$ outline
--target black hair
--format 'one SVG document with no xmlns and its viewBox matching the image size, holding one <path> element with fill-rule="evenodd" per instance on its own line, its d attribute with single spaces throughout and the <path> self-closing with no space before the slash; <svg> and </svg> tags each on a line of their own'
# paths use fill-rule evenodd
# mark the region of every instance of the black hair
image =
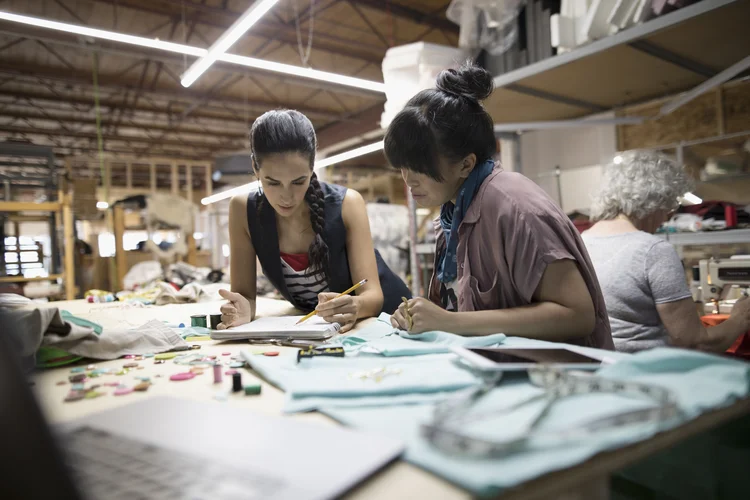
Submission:
<svg viewBox="0 0 750 500">
<path fill-rule="evenodd" d="M 471 154 L 475 154 L 477 163 L 481 163 L 491 158 L 496 152 L 497 146 L 492 119 L 480 103 L 493 92 L 493 80 L 490 73 L 470 62 L 457 69 L 444 70 L 437 77 L 436 88 L 422 91 L 409 100 L 404 109 L 398 113 L 389 126 L 385 136 L 385 154 L 391 166 L 425 174 L 438 181 L 443 180 L 438 167 L 440 157 L 444 157 L 451 161 L 459 161 Z"/>
<path fill-rule="evenodd" d="M 265 113 L 255 120 L 250 131 L 250 142 L 252 159 L 256 170 L 260 170 L 264 158 L 271 154 L 298 153 L 307 157 L 311 171 L 314 165 L 317 143 L 314 127 L 305 115 L 295 110 L 274 110 Z M 315 237 L 308 250 L 308 255 L 311 268 L 329 279 L 329 249 L 323 238 L 325 227 L 325 205 L 324 194 L 315 173 L 313 172 L 305 198 L 310 210 L 311 225 L 315 233 Z M 258 212 L 263 211 L 267 203 L 265 196 L 261 193 L 257 203 Z"/>
</svg>

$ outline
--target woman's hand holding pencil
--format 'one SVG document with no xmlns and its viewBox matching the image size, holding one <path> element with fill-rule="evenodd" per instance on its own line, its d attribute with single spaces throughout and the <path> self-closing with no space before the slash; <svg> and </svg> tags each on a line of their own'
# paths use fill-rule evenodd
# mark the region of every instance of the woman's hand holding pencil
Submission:
<svg viewBox="0 0 750 500">
<path fill-rule="evenodd" d="M 349 331 L 355 324 L 359 316 L 359 302 L 357 297 L 349 294 L 365 284 L 368 279 L 364 279 L 346 291 L 341 293 L 322 292 L 319 296 L 319 303 L 315 310 L 300 320 L 298 324 L 303 322 L 316 314 L 325 320 L 332 323 L 335 322 L 341 325 L 341 333 Z"/>
</svg>

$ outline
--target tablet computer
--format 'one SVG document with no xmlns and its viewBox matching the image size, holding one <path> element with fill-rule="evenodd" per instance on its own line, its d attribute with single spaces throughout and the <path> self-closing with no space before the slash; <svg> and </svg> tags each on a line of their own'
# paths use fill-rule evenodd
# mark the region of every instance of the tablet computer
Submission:
<svg viewBox="0 0 750 500">
<path fill-rule="evenodd" d="M 545 347 L 515 347 L 473 348 L 455 347 L 451 350 L 458 355 L 469 364 L 478 369 L 488 371 L 521 371 L 540 363 L 553 365 L 558 368 L 565 369 L 595 370 L 604 364 L 615 362 L 603 351 L 601 355 L 579 352 L 574 348 L 568 346 L 562 347 Z"/>
</svg>

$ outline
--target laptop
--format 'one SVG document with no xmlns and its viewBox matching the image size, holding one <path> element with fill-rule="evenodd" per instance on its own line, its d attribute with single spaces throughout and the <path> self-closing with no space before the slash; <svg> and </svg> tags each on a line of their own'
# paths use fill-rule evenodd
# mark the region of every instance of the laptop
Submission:
<svg viewBox="0 0 750 500">
<path fill-rule="evenodd" d="M 164 397 L 155 397 L 95 414 L 51 429 L 46 423 L 16 357 L 11 353 L 7 330 L 0 334 L 0 457 L 3 499 L 29 498 L 133 500 L 138 499 L 323 499 L 338 497 L 401 455 L 404 446 L 399 442 L 334 426 L 318 425 L 287 418 L 265 416 L 220 402 L 202 403 Z"/>
</svg>

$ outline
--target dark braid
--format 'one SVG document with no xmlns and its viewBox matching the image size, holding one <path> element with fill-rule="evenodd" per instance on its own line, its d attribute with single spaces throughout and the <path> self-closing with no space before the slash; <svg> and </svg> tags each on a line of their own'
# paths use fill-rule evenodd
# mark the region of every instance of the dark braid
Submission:
<svg viewBox="0 0 750 500">
<path fill-rule="evenodd" d="M 311 268 L 329 279 L 329 250 L 327 245 L 323 238 L 323 234 L 325 229 L 325 220 L 324 216 L 325 204 L 324 195 L 319 182 L 314 172 L 311 177 L 309 186 L 305 196 L 307 202 L 310 210 L 310 218 L 312 227 L 316 235 L 308 251 L 308 255 Z"/>
</svg>

